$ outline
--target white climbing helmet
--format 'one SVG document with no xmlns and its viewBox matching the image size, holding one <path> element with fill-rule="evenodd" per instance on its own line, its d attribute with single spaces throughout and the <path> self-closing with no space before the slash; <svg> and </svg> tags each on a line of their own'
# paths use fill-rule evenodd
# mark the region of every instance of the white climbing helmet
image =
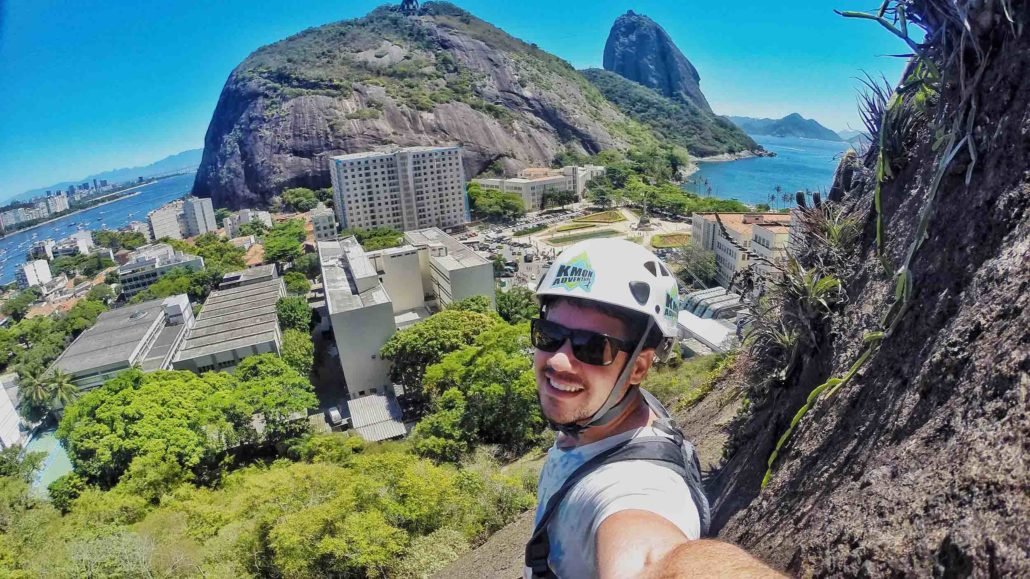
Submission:
<svg viewBox="0 0 1030 579">
<path fill-rule="evenodd" d="M 651 318 L 665 339 L 665 345 L 658 350 L 661 357 L 666 355 L 678 334 L 677 321 L 680 305 L 678 284 L 676 278 L 662 260 L 638 244 L 622 239 L 605 238 L 582 241 L 564 249 L 536 287 L 537 299 L 547 296 L 566 297 L 601 302 L 643 314 Z"/>
</svg>

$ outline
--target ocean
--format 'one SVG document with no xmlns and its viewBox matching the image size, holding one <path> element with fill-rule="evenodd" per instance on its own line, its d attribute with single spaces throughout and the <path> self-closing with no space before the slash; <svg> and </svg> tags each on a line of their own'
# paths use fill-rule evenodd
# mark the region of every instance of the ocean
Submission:
<svg viewBox="0 0 1030 579">
<path fill-rule="evenodd" d="M 770 203 L 769 195 L 775 195 L 775 187 L 779 185 L 784 193 L 790 193 L 793 205 L 793 193 L 799 190 L 826 191 L 832 183 L 832 178 L 842 153 L 848 149 L 848 143 L 798 138 L 763 136 L 754 136 L 754 140 L 769 150 L 778 153 L 775 157 L 748 158 L 734 161 L 698 163 L 699 170 L 688 178 L 683 188 L 704 196 L 707 188 L 704 184 L 706 178 L 713 197 L 739 200 L 748 204 L 769 203 L 774 209 L 787 206 L 781 201 Z"/>
<path fill-rule="evenodd" d="M 118 229 L 133 221 L 146 221 L 147 213 L 169 202 L 182 197 L 191 191 L 194 179 L 194 172 L 171 177 L 138 187 L 139 194 L 127 197 L 71 215 L 66 216 L 38 227 L 19 231 L 0 239 L 0 285 L 14 281 L 17 267 L 26 261 L 26 256 L 34 241 L 49 239 L 57 241 L 73 233 L 80 227 L 87 230 Z"/>
</svg>

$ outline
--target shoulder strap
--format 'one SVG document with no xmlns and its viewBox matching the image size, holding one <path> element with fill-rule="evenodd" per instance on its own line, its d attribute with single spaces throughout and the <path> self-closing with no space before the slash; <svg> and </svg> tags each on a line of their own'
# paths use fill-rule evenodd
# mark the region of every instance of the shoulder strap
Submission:
<svg viewBox="0 0 1030 579">
<path fill-rule="evenodd" d="M 555 577 L 548 564 L 549 548 L 549 538 L 547 532 L 547 525 L 568 493 L 579 481 L 598 468 L 606 464 L 631 460 L 643 460 L 666 463 L 665 466 L 684 476 L 686 472 L 681 449 L 677 442 L 663 436 L 650 436 L 631 439 L 601 453 L 587 461 L 573 472 L 564 483 L 550 498 L 525 550 L 525 565 L 532 570 L 532 577 L 546 579 Z"/>
</svg>

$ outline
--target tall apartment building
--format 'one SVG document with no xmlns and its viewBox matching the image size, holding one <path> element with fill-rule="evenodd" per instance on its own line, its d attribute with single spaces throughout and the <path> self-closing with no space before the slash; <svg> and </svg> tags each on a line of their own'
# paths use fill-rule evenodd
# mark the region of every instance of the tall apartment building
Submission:
<svg viewBox="0 0 1030 579">
<path fill-rule="evenodd" d="M 316 241 L 330 241 L 336 239 L 337 235 L 335 213 L 320 202 L 310 213 L 312 221 L 313 230 Z"/>
<path fill-rule="evenodd" d="M 389 393 L 389 363 L 379 357 L 378 352 L 396 330 L 418 322 L 429 314 L 429 307 L 444 307 L 452 302 L 475 295 L 484 295 L 494 302 L 493 264 L 437 228 L 405 232 L 405 245 L 366 253 L 354 237 L 317 243 L 321 265 L 327 312 L 332 328 L 349 393 L 352 398 L 373 394 Z"/>
<path fill-rule="evenodd" d="M 158 240 L 166 237 L 174 239 L 183 239 L 182 231 L 180 227 L 180 216 L 183 212 L 184 201 L 179 200 L 168 204 L 148 213 L 148 220 L 150 227 L 151 239 Z"/>
<path fill-rule="evenodd" d="M 19 267 L 16 273 L 16 279 L 19 287 L 23 289 L 44 285 L 53 279 L 48 261 L 41 259 L 27 262 Z"/>
<path fill-rule="evenodd" d="M 470 220 L 460 147 L 408 147 L 385 152 L 369 152 L 331 157 L 330 173 L 333 186 L 335 211 L 341 228 L 357 228 L 390 227 L 403 232 L 428 227 L 446 228 L 464 224 Z"/>
<path fill-rule="evenodd" d="M 270 213 L 266 211 L 260 211 L 249 209 L 243 209 L 225 218 L 223 225 L 228 238 L 232 239 L 240 236 L 239 227 L 247 223 L 258 222 L 263 224 L 269 228 L 273 227 L 273 221 Z"/>
<path fill-rule="evenodd" d="M 67 195 L 63 193 L 58 192 L 51 195 L 47 195 L 46 200 L 47 209 L 51 214 L 63 211 L 67 211 L 70 207 Z"/>
<path fill-rule="evenodd" d="M 175 252 L 173 248 L 166 244 L 154 244 L 140 247 L 130 254 L 128 261 L 117 269 L 122 292 L 127 297 L 131 297 L 142 291 L 173 270 L 179 268 L 184 268 L 196 271 L 204 268 L 203 257 Z"/>
<path fill-rule="evenodd" d="M 714 213 L 694 213 L 692 220 L 692 242 L 699 245 L 704 249 L 715 252 L 716 258 L 716 283 L 730 290 L 729 284 L 736 272 L 750 265 L 751 261 L 746 253 L 737 249 L 721 232 Z M 757 225 L 770 226 L 778 231 L 776 224 L 785 224 L 789 226 L 791 215 L 782 213 L 718 213 L 719 217 L 736 244 L 750 250 L 754 237 L 753 228 Z M 770 253 L 785 249 L 788 236 L 775 233 L 772 238 L 783 245 L 769 248 Z"/>
<path fill-rule="evenodd" d="M 212 203 L 211 198 L 202 198 L 190 197 L 183 203 L 183 211 L 185 223 L 185 232 L 187 237 L 193 237 L 217 230 L 217 226 Z"/>
</svg>

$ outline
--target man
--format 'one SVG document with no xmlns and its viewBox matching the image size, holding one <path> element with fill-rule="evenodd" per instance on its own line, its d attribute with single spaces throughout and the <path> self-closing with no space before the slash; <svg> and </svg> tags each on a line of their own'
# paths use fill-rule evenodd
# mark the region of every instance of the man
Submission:
<svg viewBox="0 0 1030 579">
<path fill-rule="evenodd" d="M 536 522 L 538 527 L 551 500 L 571 475 L 577 477 L 537 531 L 527 549 L 526 577 L 605 578 L 708 576 L 774 576 L 778 575 L 732 544 L 701 540 L 701 516 L 683 474 L 657 462 L 640 460 L 615 461 L 573 475 L 581 465 L 600 454 L 610 454 L 632 439 L 642 442 L 670 436 L 638 388 L 656 358 L 670 353 L 677 334 L 678 286 L 675 277 L 659 259 L 639 245 L 623 240 L 602 239 L 582 242 L 563 251 L 536 288 L 542 312 L 532 325 L 535 371 L 542 411 L 551 426 L 560 432 L 540 476 Z M 543 543 L 543 557 L 533 555 L 535 540 Z"/>
</svg>

